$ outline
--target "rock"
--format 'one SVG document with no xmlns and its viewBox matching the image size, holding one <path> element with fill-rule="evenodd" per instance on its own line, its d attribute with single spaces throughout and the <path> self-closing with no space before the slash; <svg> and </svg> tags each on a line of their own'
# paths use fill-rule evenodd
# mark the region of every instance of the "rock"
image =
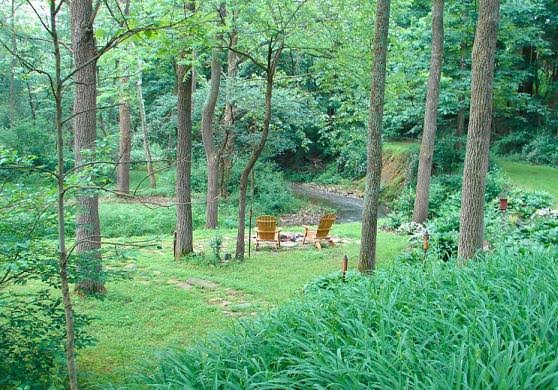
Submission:
<svg viewBox="0 0 558 390">
<path fill-rule="evenodd" d="M 175 286 L 185 290 L 189 290 L 192 289 L 192 285 L 191 285 L 187 283 L 176 283 Z"/>
<path fill-rule="evenodd" d="M 137 269 L 137 264 L 135 263 L 130 263 L 123 266 L 122 270 L 130 272 L 138 270 Z"/>
<path fill-rule="evenodd" d="M 215 282 L 203 279 L 197 278 L 190 278 L 185 282 L 189 285 L 204 289 L 213 289 L 218 288 L 219 284 Z"/>
</svg>

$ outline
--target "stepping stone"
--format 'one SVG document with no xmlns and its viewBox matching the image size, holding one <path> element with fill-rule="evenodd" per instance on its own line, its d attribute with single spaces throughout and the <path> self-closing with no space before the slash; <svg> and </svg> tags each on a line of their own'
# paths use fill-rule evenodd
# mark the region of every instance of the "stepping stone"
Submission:
<svg viewBox="0 0 558 390">
<path fill-rule="evenodd" d="M 191 285 L 187 283 L 176 283 L 175 285 L 180 288 L 185 290 L 189 290 L 192 289 L 192 285 Z"/>
<path fill-rule="evenodd" d="M 218 283 L 203 279 L 197 278 L 190 278 L 185 282 L 189 285 L 204 289 L 214 289 L 218 287 L 219 285 Z"/>
<path fill-rule="evenodd" d="M 229 307 L 233 311 L 241 311 L 249 308 L 252 307 L 252 304 L 248 302 L 245 302 L 241 303 L 235 304 Z"/>
<path fill-rule="evenodd" d="M 137 264 L 133 263 L 128 263 L 130 264 L 126 264 L 122 269 L 125 271 L 129 271 L 129 272 L 138 270 L 137 269 Z"/>
</svg>

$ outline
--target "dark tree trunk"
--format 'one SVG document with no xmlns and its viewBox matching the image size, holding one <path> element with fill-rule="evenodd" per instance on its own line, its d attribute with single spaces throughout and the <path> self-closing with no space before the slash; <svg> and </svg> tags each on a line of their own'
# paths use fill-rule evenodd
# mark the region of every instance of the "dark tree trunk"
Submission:
<svg viewBox="0 0 558 390">
<path fill-rule="evenodd" d="M 219 156 L 215 146 L 213 123 L 214 114 L 217 101 L 219 95 L 221 71 L 220 54 L 218 49 L 213 49 L 212 53 L 211 68 L 211 80 L 207 98 L 203 109 L 201 125 L 201 131 L 207 162 L 207 185 L 206 208 L 206 227 L 212 229 L 218 227 L 218 207 L 219 185 L 218 177 L 219 169 Z"/>
<path fill-rule="evenodd" d="M 277 63 L 283 50 L 283 44 L 273 53 L 270 45 L 268 55 L 268 61 L 266 71 L 265 100 L 265 107 L 263 128 L 260 140 L 258 144 L 251 154 L 250 158 L 241 175 L 239 183 L 238 227 L 236 243 L 236 248 L 235 257 L 240 260 L 244 259 L 245 247 L 245 223 L 246 201 L 246 195 L 249 176 L 253 168 L 264 148 L 269 134 L 272 111 L 272 102 L 273 84 Z M 252 238 L 248 237 L 249 241 Z"/>
<path fill-rule="evenodd" d="M 418 168 L 416 193 L 413 216 L 413 222 L 422 223 L 428 218 L 429 204 L 429 194 L 434 146 L 437 127 L 437 116 L 440 88 L 440 82 L 443 59 L 443 16 L 444 0 L 434 0 L 432 7 L 432 50 L 429 79 L 427 89 L 424 123 Z"/>
<path fill-rule="evenodd" d="M 129 102 L 127 96 L 122 96 L 119 106 L 119 124 L 120 134 L 118 163 L 117 176 L 117 191 L 125 194 L 129 193 L 130 173 L 131 143 L 131 119 Z M 123 77 L 121 82 L 124 89 L 128 89 L 128 77 Z"/>
<path fill-rule="evenodd" d="M 178 64 L 176 76 L 177 80 L 177 95 L 178 99 L 177 108 L 177 126 L 178 130 L 177 141 L 177 173 L 176 183 L 177 215 L 176 238 L 175 256 L 178 258 L 186 254 L 193 252 L 193 230 L 191 196 L 191 170 L 192 148 L 192 77 L 191 66 L 182 64 Z"/>
<path fill-rule="evenodd" d="M 358 268 L 362 273 L 369 273 L 375 268 L 376 258 L 377 217 L 379 198 L 382 157 L 381 137 L 383 116 L 388 38 L 388 34 L 390 7 L 390 0 L 377 0 L 372 74 L 371 79 L 371 91 L 368 128 L 367 155 L 367 176 L 362 223 L 360 256 Z"/>
<path fill-rule="evenodd" d="M 75 163 L 77 168 L 80 172 L 84 163 L 95 162 L 96 123 L 96 60 L 97 50 L 95 44 L 93 25 L 93 13 L 92 0 L 72 0 L 71 5 L 72 47 L 76 72 L 74 76 L 75 87 L 74 106 L 74 143 Z M 77 192 L 76 252 L 79 258 L 79 272 L 76 290 L 82 294 L 97 294 L 105 291 L 104 283 L 101 277 L 101 257 L 100 250 L 101 246 L 98 204 L 98 196 L 95 192 L 81 190 Z"/>
<path fill-rule="evenodd" d="M 499 0 L 479 0 L 479 15 L 473 49 L 472 62 L 471 103 L 463 178 L 458 256 L 462 260 L 470 259 L 482 248 L 484 229 L 485 182 L 488 166 L 488 157 L 492 116 L 494 67 L 499 13 Z"/>
<path fill-rule="evenodd" d="M 27 88 L 29 103 L 31 115 L 33 122 L 34 124 L 36 120 L 36 104 L 34 100 L 30 84 L 28 81 L 26 84 Z"/>
</svg>

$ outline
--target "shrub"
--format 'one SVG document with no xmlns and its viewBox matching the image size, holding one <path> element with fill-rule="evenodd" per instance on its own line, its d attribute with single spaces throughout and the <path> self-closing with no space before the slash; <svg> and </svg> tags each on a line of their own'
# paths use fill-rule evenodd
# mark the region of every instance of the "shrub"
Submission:
<svg viewBox="0 0 558 390">
<path fill-rule="evenodd" d="M 400 264 L 396 267 L 376 271 L 374 277 L 360 279 L 332 289 L 319 289 L 308 294 L 306 298 L 255 320 L 243 322 L 228 333 L 210 338 L 202 344 L 186 352 L 168 352 L 164 354 L 158 368 L 137 380 L 161 388 L 363 388 L 491 388 L 498 385 L 504 388 L 552 388 L 558 386 L 558 322 L 557 255 L 556 248 L 546 250 L 535 248 L 521 252 L 515 249 L 499 250 L 485 260 L 471 262 L 465 267 L 449 263 L 431 262 L 420 271 L 413 265 Z"/>
<path fill-rule="evenodd" d="M 543 164 L 553 166 L 558 166 L 558 137 L 551 135 L 539 135 L 535 137 L 532 137 L 532 141 L 523 147 L 522 152 L 522 157 L 528 161 L 537 164 Z"/>
</svg>

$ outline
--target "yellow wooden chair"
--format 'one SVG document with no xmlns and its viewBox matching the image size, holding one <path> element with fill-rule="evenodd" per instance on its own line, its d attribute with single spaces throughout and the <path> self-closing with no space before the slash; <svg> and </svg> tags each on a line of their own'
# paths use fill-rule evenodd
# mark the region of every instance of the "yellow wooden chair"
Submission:
<svg viewBox="0 0 558 390">
<path fill-rule="evenodd" d="M 336 219 L 336 214 L 325 214 L 321 219 L 316 230 L 314 230 L 309 226 L 304 225 L 305 231 L 303 240 L 303 244 L 306 244 L 307 239 L 312 240 L 317 249 L 321 249 L 321 241 L 323 240 L 327 241 L 330 245 L 335 246 L 335 242 L 328 236 L 332 226 Z"/>
<path fill-rule="evenodd" d="M 281 230 L 277 228 L 277 220 L 274 216 L 267 215 L 257 217 L 256 222 L 256 252 L 259 248 L 261 241 L 274 242 L 276 250 L 280 248 L 280 239 L 279 234 Z"/>
</svg>

